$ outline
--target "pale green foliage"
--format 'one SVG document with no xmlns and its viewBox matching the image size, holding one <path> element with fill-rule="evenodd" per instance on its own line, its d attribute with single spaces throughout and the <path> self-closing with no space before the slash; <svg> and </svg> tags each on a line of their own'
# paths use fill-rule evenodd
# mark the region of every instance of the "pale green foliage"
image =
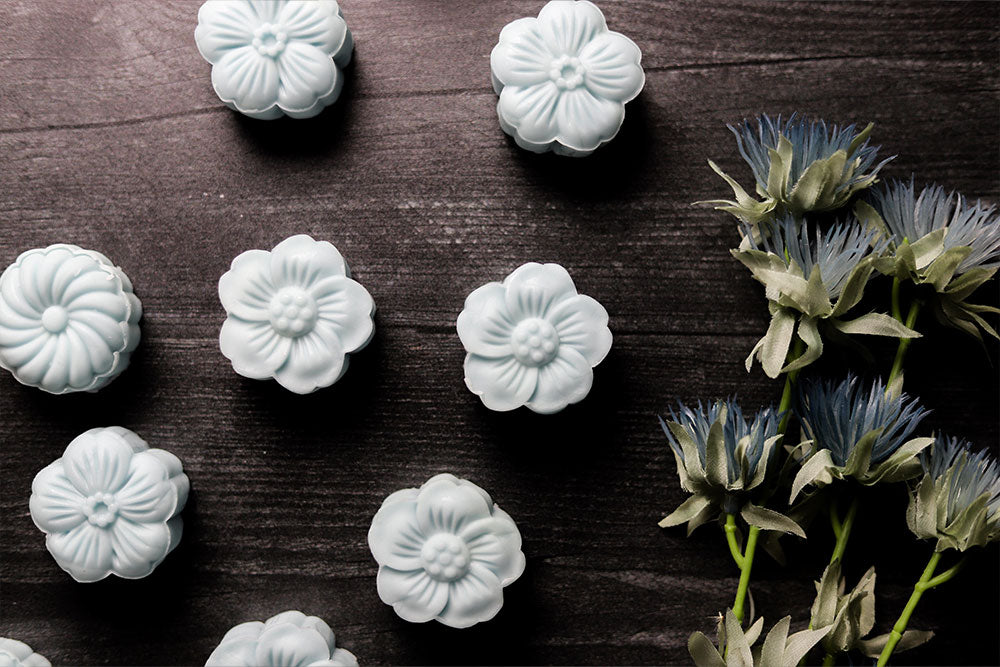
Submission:
<svg viewBox="0 0 1000 667">
<path fill-rule="evenodd" d="M 760 646 L 755 646 L 763 628 L 763 618 L 758 619 L 748 630 L 744 631 L 732 610 L 726 610 L 724 625 L 720 626 L 718 648 L 703 632 L 695 632 L 689 638 L 688 649 L 696 667 L 795 667 L 816 644 L 831 630 L 831 626 L 810 630 L 805 630 L 789 635 L 791 617 L 787 616 L 774 625 Z"/>
</svg>

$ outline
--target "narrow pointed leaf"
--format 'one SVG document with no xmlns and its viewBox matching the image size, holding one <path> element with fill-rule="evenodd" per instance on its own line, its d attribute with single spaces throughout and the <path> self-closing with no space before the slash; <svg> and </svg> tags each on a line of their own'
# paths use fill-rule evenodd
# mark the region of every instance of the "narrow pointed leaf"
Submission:
<svg viewBox="0 0 1000 667">
<path fill-rule="evenodd" d="M 830 632 L 833 626 L 829 626 L 818 629 L 801 631 L 788 638 L 781 667 L 795 667 L 806 654 L 825 636 Z"/>
<path fill-rule="evenodd" d="M 776 623 L 766 636 L 761 652 L 759 660 L 760 665 L 780 665 L 783 659 L 791 618 L 790 616 L 786 616 Z"/>
<path fill-rule="evenodd" d="M 697 667 L 726 667 L 725 661 L 710 640 L 701 632 L 695 632 L 689 637 L 688 644 L 688 651 Z"/>
<path fill-rule="evenodd" d="M 813 454 L 800 469 L 794 479 L 789 500 L 789 504 L 793 503 L 795 499 L 804 487 L 822 475 L 829 468 L 833 468 L 833 462 L 829 450 L 823 449 Z"/>
<path fill-rule="evenodd" d="M 747 503 L 741 511 L 741 515 L 746 522 L 763 530 L 794 534 L 804 539 L 807 535 L 798 524 L 788 517 L 773 510 L 756 506 L 752 503 Z"/>
<path fill-rule="evenodd" d="M 901 338 L 917 338 L 922 337 L 920 333 L 907 327 L 888 315 L 880 313 L 869 313 L 855 319 L 846 321 L 833 319 L 828 320 L 835 328 L 844 333 L 851 334 L 877 335 Z"/>
<path fill-rule="evenodd" d="M 785 308 L 779 308 L 774 313 L 758 354 L 763 370 L 768 377 L 776 378 L 780 373 L 785 361 L 794 331 L 796 319 L 792 312 Z"/>
<path fill-rule="evenodd" d="M 822 355 L 823 349 L 823 343 L 817 325 L 816 318 L 805 317 L 800 320 L 798 328 L 798 337 L 806 344 L 806 348 L 800 356 L 792 361 L 781 370 L 782 373 L 788 373 L 805 367 L 812 363 Z"/>
<path fill-rule="evenodd" d="M 675 526 L 685 523 L 689 521 L 703 511 L 705 507 L 711 504 L 711 500 L 707 497 L 700 495 L 694 495 L 686 500 L 675 510 L 669 515 L 660 521 L 658 525 L 663 528 Z"/>
<path fill-rule="evenodd" d="M 971 246 L 956 246 L 945 251 L 927 267 L 923 281 L 933 285 L 938 292 L 944 291 L 958 267 L 971 251 Z"/>
</svg>

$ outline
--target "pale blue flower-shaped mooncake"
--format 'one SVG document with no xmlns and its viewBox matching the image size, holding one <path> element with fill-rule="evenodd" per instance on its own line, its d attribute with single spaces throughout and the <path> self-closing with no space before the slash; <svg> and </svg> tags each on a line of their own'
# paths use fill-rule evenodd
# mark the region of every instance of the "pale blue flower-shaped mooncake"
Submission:
<svg viewBox="0 0 1000 667">
<path fill-rule="evenodd" d="M 182 533 L 182 520 L 180 516 L 189 492 L 189 481 L 178 458 L 165 450 L 149 448 L 146 442 L 130 430 L 116 426 L 91 429 L 76 437 L 67 447 L 62 457 L 40 471 L 33 480 L 29 506 L 32 519 L 38 528 L 46 533 L 46 546 L 59 565 L 80 583 L 98 581 L 112 574 L 129 580 L 148 576 L 179 543 Z"/>
<path fill-rule="evenodd" d="M 140 339 L 139 320 L 143 311 L 127 276 L 101 253 L 66 244 L 57 244 L 25 252 L 0 275 L 0 367 L 8 369 L 19 382 L 55 394 L 100 390 L 125 369 Z"/>
<path fill-rule="evenodd" d="M 553 0 L 544 6 L 538 16 L 519 19 L 505 26 L 491 55 L 492 82 L 499 97 L 497 110 L 501 127 L 523 148 L 537 153 L 552 151 L 558 154 L 578 157 L 585 156 L 615 137 L 624 121 L 625 105 L 640 93 L 645 81 L 640 50 L 632 40 L 622 34 L 608 30 L 602 12 L 589 0 Z"/>
<path fill-rule="evenodd" d="M 433 620 L 452 627 L 463 628 L 493 618 L 503 605 L 502 589 L 520 577 L 525 567 L 525 557 L 521 550 L 521 536 L 511 517 L 496 505 L 484 490 L 472 483 L 449 474 L 438 474 L 419 487 L 400 490 L 388 496 L 374 517 L 368 536 L 369 546 L 378 565 L 377 588 L 380 598 L 405 620 L 418 623 Z"/>
<path fill-rule="evenodd" d="M 588 296 L 578 294 L 572 279 L 565 268 L 557 264 L 528 263 L 515 270 L 502 283 L 491 282 L 473 291 L 466 299 L 465 306 L 457 321 L 457 331 L 466 350 L 465 377 L 467 386 L 492 410 L 509 411 L 523 405 L 538 413 L 551 414 L 582 400 L 591 390 L 594 369 L 610 351 L 612 336 L 608 326 L 608 313 L 600 303 Z"/>
<path fill-rule="evenodd" d="M 51 663 L 44 657 L 36 653 L 25 643 L 12 639 L 0 637 L 0 667 L 51 667 Z"/>
<path fill-rule="evenodd" d="M 308 118 L 316 115 L 339 98 L 343 83 L 342 69 L 351 61 L 353 39 L 335 0 L 207 0 L 199 10 L 195 39 L 200 53 L 212 66 L 212 82 L 217 95 L 228 107 L 253 118 L 268 120 L 287 115 L 294 118 Z"/>
<path fill-rule="evenodd" d="M 206 662 L 206 667 L 284 667 L 290 665 L 305 667 L 357 667 L 358 661 L 351 652 L 335 646 L 335 636 L 329 626 L 320 618 L 306 615 L 298 611 L 285 611 L 270 618 L 265 622 L 256 621 L 239 624 L 230 629 Z"/>
<path fill-rule="evenodd" d="M 220 333 L 220 348 L 238 374 L 253 379 L 273 378 L 291 392 L 306 394 L 335 383 L 347 369 L 348 355 L 365 347 L 374 335 L 374 301 L 365 288 L 350 278 L 349 268 L 338 250 L 330 242 L 316 241 L 307 235 L 295 235 L 283 241 L 271 251 L 251 250 L 237 256 L 219 282 L 219 295 L 228 316 Z"/>
</svg>

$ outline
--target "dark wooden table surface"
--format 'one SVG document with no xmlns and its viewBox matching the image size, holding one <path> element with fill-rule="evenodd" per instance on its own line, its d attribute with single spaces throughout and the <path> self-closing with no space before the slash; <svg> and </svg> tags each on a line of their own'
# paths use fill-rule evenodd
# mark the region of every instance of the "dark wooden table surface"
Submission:
<svg viewBox="0 0 1000 667">
<path fill-rule="evenodd" d="M 229 626 L 293 607 L 323 617 L 363 663 L 686 663 L 689 632 L 714 629 L 713 616 L 731 603 L 737 574 L 715 525 L 689 538 L 655 523 L 684 498 L 655 415 L 673 402 L 738 394 L 749 407 L 776 400 L 781 386 L 741 364 L 768 321 L 762 291 L 727 252 L 737 241 L 731 218 L 690 202 L 728 193 L 704 163 L 708 156 L 749 184 L 726 124 L 757 113 L 801 111 L 838 122 L 876 122 L 875 141 L 896 158 L 884 173 L 938 182 L 992 202 L 999 199 L 998 4 L 987 3 L 788 3 L 637 0 L 601 3 L 611 27 L 631 36 L 642 48 L 647 82 L 616 141 L 585 161 L 532 155 L 516 148 L 497 126 L 488 55 L 503 24 L 541 8 L 534 1 L 343 0 L 358 47 L 343 96 L 334 108 L 310 121 L 257 122 L 240 117 L 219 104 L 192 37 L 198 1 L 2 0 L 0 9 L 0 265 L 33 247 L 64 241 L 103 251 L 128 272 L 145 307 L 141 346 L 128 373 L 97 394 L 54 397 L 0 376 L 0 634 L 23 640 L 58 664 L 202 664 Z M 217 281 L 235 255 L 249 248 L 268 248 L 294 232 L 334 241 L 379 306 L 375 339 L 336 386 L 306 397 L 237 376 L 219 352 Z M 56 566 L 28 515 L 29 482 L 80 431 L 114 423 L 180 456 L 193 486 L 181 545 L 147 580 L 77 584 Z M 466 631 L 405 623 L 379 601 L 365 533 L 384 495 L 446 470 L 479 483 L 519 522 L 529 565 L 495 620 Z M 490 412 L 463 386 L 462 347 L 453 326 L 467 292 L 529 260 L 561 262 L 582 290 L 607 306 L 615 341 L 588 400 L 555 416 Z M 906 386 L 935 411 L 928 424 L 997 450 L 997 345 L 987 349 L 926 323 L 927 338 L 913 345 Z M 938 631 L 933 642 L 899 660 L 922 664 L 997 663 L 998 560 L 995 546 L 975 552 L 961 578 L 927 595 L 910 625 Z M 904 529 L 902 487 L 866 510 L 847 555 L 850 577 L 878 565 L 878 629 L 892 625 L 929 551 Z M 783 568 L 761 557 L 752 582 L 758 611 L 771 623 L 789 612 L 801 628 L 832 539 L 820 522 Z M 832 351 L 816 372 L 841 373 L 843 360 Z M 885 373 L 892 346 L 876 345 Z"/>
</svg>

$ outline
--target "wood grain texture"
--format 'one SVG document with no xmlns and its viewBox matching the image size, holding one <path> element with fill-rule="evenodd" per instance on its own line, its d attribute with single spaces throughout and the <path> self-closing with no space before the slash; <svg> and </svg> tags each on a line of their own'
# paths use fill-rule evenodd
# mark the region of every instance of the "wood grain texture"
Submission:
<svg viewBox="0 0 1000 667">
<path fill-rule="evenodd" d="M 686 663 L 689 632 L 714 628 L 713 616 L 731 602 L 737 578 L 718 529 L 660 531 L 655 522 L 684 499 L 654 416 L 672 402 L 737 394 L 750 406 L 776 400 L 781 387 L 741 363 L 768 323 L 762 292 L 727 251 L 737 241 L 730 218 L 689 202 L 727 194 L 704 159 L 749 182 L 725 125 L 755 113 L 800 111 L 838 122 L 877 122 L 875 138 L 895 158 L 887 174 L 938 182 L 992 202 L 999 199 L 998 5 L 990 3 L 793 3 L 638 0 L 602 3 L 610 25 L 641 45 L 648 80 L 616 141 L 585 161 L 528 155 L 498 130 L 488 56 L 503 24 L 538 11 L 539 1 L 343 0 L 358 49 L 340 102 L 315 120 L 265 123 L 244 119 L 220 106 L 192 39 L 198 1 L 8 0 L 0 4 L 0 266 L 28 248 L 67 241 L 103 251 L 128 272 L 145 307 L 142 344 L 129 371 L 96 395 L 51 397 L 0 376 L 0 634 L 21 639 L 58 664 L 202 664 L 229 626 L 293 607 L 325 618 L 362 663 Z M 218 351 L 217 279 L 239 251 L 272 246 L 294 232 L 334 241 L 378 303 L 376 337 L 337 386 L 304 398 L 236 375 Z M 192 484 L 182 545 L 146 580 L 77 585 L 54 564 L 26 510 L 31 480 L 79 431 L 120 423 L 181 457 Z M 489 490 L 520 526 L 529 565 L 495 620 L 466 631 L 404 623 L 378 600 L 365 533 L 384 495 L 442 471 L 469 478 Z M 455 320 L 467 292 L 529 260 L 559 262 L 609 310 L 616 342 L 586 402 L 555 416 L 490 413 L 465 389 Z M 935 410 L 928 423 L 997 450 L 997 354 L 928 324 L 928 337 L 912 345 L 907 386 Z M 900 659 L 915 664 L 996 664 L 999 584 L 996 547 L 976 552 L 960 578 L 926 596 L 911 625 L 939 633 L 930 644 Z M 904 499 L 898 487 L 871 500 L 848 552 L 849 575 L 878 566 L 878 629 L 889 629 L 927 555 L 902 525 Z M 771 623 L 789 612 L 802 627 L 831 540 L 818 525 L 807 545 L 792 545 L 786 569 L 761 559 L 752 579 L 757 608 Z M 839 373 L 858 359 L 831 351 L 815 372 Z M 892 346 L 875 345 L 884 373 Z M 996 301 L 995 280 L 982 293 Z"/>
</svg>

